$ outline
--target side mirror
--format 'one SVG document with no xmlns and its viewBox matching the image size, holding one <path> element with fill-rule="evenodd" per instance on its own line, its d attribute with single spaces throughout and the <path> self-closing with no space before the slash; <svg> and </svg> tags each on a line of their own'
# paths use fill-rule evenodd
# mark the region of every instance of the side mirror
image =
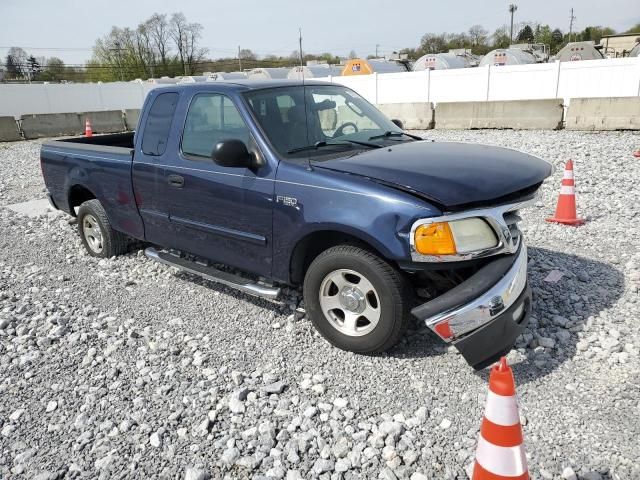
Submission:
<svg viewBox="0 0 640 480">
<path fill-rule="evenodd" d="M 212 156 L 215 163 L 224 167 L 249 168 L 253 167 L 253 157 L 249 152 L 244 142 L 236 139 L 229 139 L 217 143 L 214 149 Z"/>
<path fill-rule="evenodd" d="M 404 129 L 403 122 L 398 119 L 391 119 L 392 124 L 393 123 L 401 129 Z"/>
</svg>

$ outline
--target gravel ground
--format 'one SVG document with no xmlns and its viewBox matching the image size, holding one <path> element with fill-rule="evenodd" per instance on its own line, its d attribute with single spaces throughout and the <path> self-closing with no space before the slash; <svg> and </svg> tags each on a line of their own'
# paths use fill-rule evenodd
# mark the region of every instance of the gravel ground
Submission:
<svg viewBox="0 0 640 480">
<path fill-rule="evenodd" d="M 308 321 L 294 314 L 294 296 L 281 305 L 259 300 L 151 263 L 139 251 L 111 260 L 95 260 L 84 253 L 74 228 L 63 214 L 24 218 L 1 206 L 43 197 L 38 160 L 39 142 L 0 144 L 0 465 L 1 478 L 277 478 L 464 479 L 473 457 L 487 390 L 487 372 L 474 372 L 455 351 L 448 350 L 427 331 L 416 324 L 397 348 L 382 356 L 359 356 L 334 349 L 315 333 Z M 536 299 L 531 325 L 509 357 L 514 366 L 531 477 L 600 479 L 640 479 L 640 314 L 640 185 L 640 162 L 630 155 L 640 144 L 640 135 L 628 133 L 474 131 L 422 132 L 428 138 L 489 143 L 520 149 L 544 157 L 557 167 L 552 178 L 543 187 L 539 204 L 524 212 L 523 229 L 530 248 L 530 276 Z M 578 229 L 543 222 L 554 210 L 565 160 L 575 161 L 579 211 L 589 222 Z M 556 284 L 544 280 L 553 269 L 564 274 Z"/>
</svg>

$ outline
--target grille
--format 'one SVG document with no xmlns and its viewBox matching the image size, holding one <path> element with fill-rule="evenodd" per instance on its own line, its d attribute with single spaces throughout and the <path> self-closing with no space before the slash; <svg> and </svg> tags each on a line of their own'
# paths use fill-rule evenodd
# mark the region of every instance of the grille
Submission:
<svg viewBox="0 0 640 480">
<path fill-rule="evenodd" d="M 513 246 L 516 247 L 518 246 L 521 239 L 521 232 L 518 227 L 518 223 L 522 220 L 517 211 L 513 211 L 509 212 L 506 212 L 503 217 L 505 222 L 509 229 L 511 236 L 511 241 Z"/>
</svg>

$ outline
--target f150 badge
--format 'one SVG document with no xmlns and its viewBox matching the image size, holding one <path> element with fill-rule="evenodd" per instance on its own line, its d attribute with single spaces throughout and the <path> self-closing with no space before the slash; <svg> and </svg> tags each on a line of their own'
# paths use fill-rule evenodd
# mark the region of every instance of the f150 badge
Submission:
<svg viewBox="0 0 640 480">
<path fill-rule="evenodd" d="M 286 206 L 296 207 L 298 202 L 297 198 L 285 196 L 282 196 L 278 195 L 276 199 L 277 203 L 281 203 Z"/>
</svg>

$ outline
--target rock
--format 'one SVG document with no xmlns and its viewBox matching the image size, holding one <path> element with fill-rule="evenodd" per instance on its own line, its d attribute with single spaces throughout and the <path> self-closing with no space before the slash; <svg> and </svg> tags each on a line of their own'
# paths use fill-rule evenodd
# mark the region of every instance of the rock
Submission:
<svg viewBox="0 0 640 480">
<path fill-rule="evenodd" d="M 158 448 L 162 445 L 162 436 L 158 432 L 154 432 L 150 437 L 149 441 L 150 441 L 151 446 Z"/>
<path fill-rule="evenodd" d="M 602 475 L 599 473 L 595 471 L 591 471 L 582 475 L 582 480 L 603 480 Z"/>
<path fill-rule="evenodd" d="M 552 322 L 556 325 L 562 328 L 566 328 L 567 324 L 570 323 L 568 319 L 562 316 L 558 315 L 554 315 L 552 318 Z"/>
<path fill-rule="evenodd" d="M 452 423 L 449 419 L 445 418 L 446 419 L 443 419 L 439 426 L 440 426 L 441 429 L 449 429 L 452 424 Z"/>
<path fill-rule="evenodd" d="M 335 400 L 334 398 L 333 404 L 336 408 L 341 409 L 343 409 L 347 407 L 348 405 L 348 400 L 341 398 L 336 398 Z"/>
<path fill-rule="evenodd" d="M 10 415 L 9 416 L 9 420 L 13 421 L 14 422 L 18 421 L 25 411 L 26 410 L 22 408 L 16 410 Z"/>
<path fill-rule="evenodd" d="M 316 460 L 312 468 L 314 472 L 318 475 L 322 474 L 321 473 L 333 471 L 335 464 L 333 460 L 320 458 Z"/>
<path fill-rule="evenodd" d="M 576 276 L 580 282 L 588 283 L 590 281 L 590 277 L 588 273 L 585 271 L 581 270 L 577 272 Z"/>
<path fill-rule="evenodd" d="M 50 413 L 57 409 L 58 405 L 59 404 L 55 401 L 49 401 L 46 406 L 46 412 L 49 413 Z"/>
<path fill-rule="evenodd" d="M 538 344 L 543 347 L 546 348 L 553 348 L 555 345 L 555 341 L 551 338 L 539 336 L 538 339 Z"/>
<path fill-rule="evenodd" d="M 403 425 L 398 422 L 392 421 L 383 421 L 378 427 L 378 431 L 385 437 L 390 435 L 396 440 L 398 439 L 404 430 Z"/>
<path fill-rule="evenodd" d="M 311 407 L 313 406 L 309 407 L 303 412 L 303 415 L 307 418 L 311 418 L 315 416 L 317 414 L 318 410 L 316 407 Z"/>
<path fill-rule="evenodd" d="M 245 412 L 245 406 L 243 402 L 237 398 L 233 397 L 232 396 L 229 400 L 228 404 L 229 410 L 233 413 L 239 414 Z"/>
<path fill-rule="evenodd" d="M 411 475 L 410 480 L 429 480 L 429 477 L 421 473 L 417 472 L 416 472 Z"/>
<path fill-rule="evenodd" d="M 200 468 L 192 467 L 188 467 L 185 472 L 184 480 L 210 480 L 210 474 L 204 470 Z"/>
<path fill-rule="evenodd" d="M 233 447 L 234 448 L 229 448 L 224 451 L 220 459 L 223 465 L 230 467 L 234 465 L 236 461 L 240 458 L 240 452 L 237 448 Z"/>
<path fill-rule="evenodd" d="M 574 471 L 571 467 L 565 467 L 563 470 L 561 475 L 564 480 L 577 480 L 578 478 Z"/>
<path fill-rule="evenodd" d="M 346 472 L 350 470 L 352 466 L 350 460 L 346 458 L 341 458 L 336 461 L 334 470 L 339 473 L 343 473 Z"/>
<path fill-rule="evenodd" d="M 262 387 L 262 389 L 265 393 L 270 394 L 282 394 L 285 389 L 287 385 L 284 383 L 280 381 L 272 383 L 271 383 Z"/>
</svg>

